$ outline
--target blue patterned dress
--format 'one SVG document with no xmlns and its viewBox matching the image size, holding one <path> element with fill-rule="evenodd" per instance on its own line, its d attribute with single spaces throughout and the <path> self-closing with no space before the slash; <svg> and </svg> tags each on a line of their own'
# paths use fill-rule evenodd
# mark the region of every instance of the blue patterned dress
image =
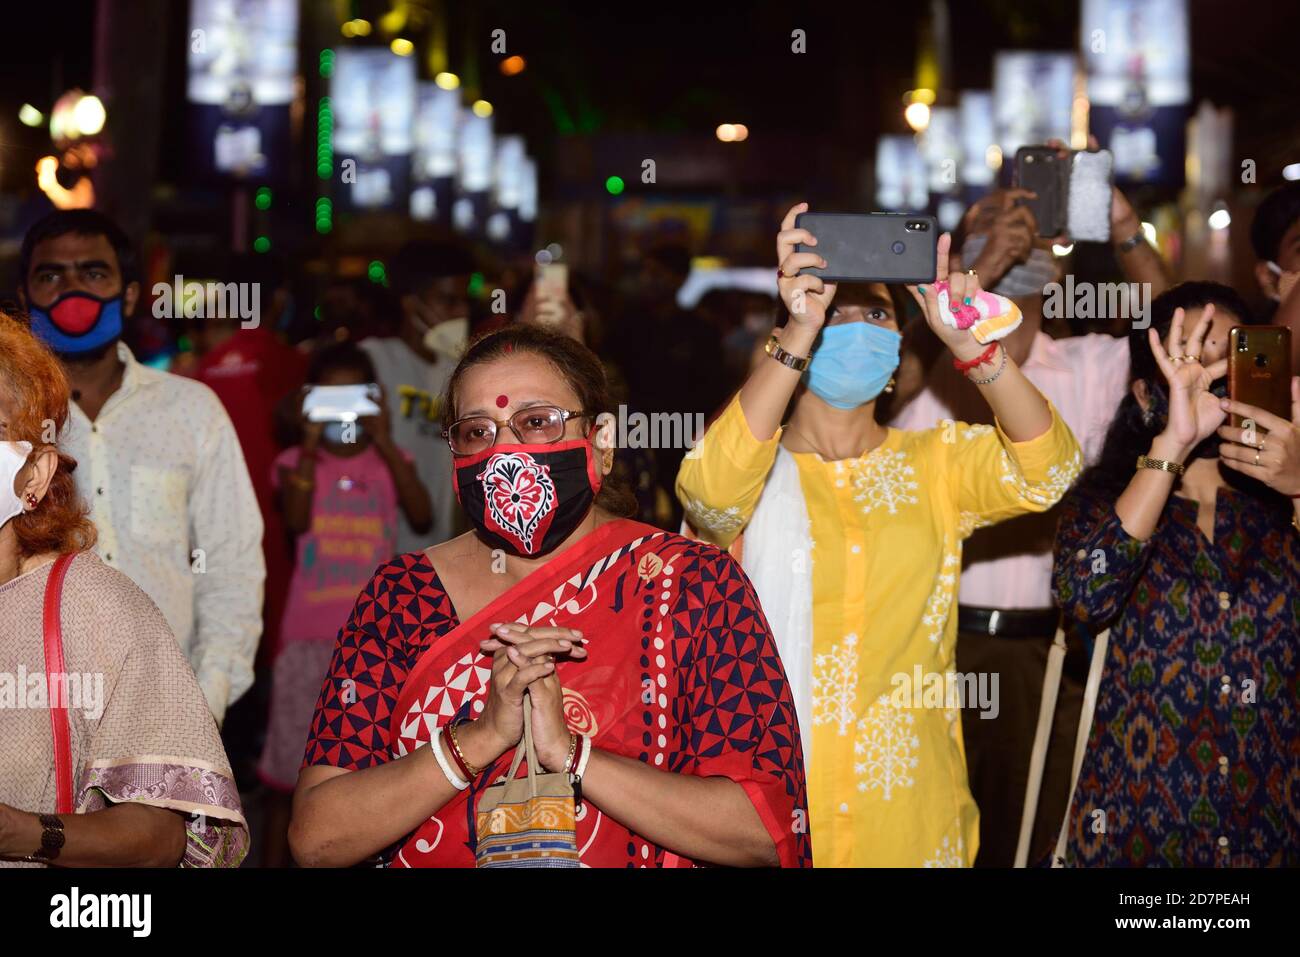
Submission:
<svg viewBox="0 0 1300 957">
<path fill-rule="evenodd" d="M 1088 746 L 1071 809 L 1067 864 L 1075 866 L 1297 866 L 1300 855 L 1300 532 L 1248 494 L 1222 488 L 1217 496 L 1213 544 L 1198 528 L 1196 502 L 1172 496 L 1151 538 L 1143 543 L 1126 534 L 1111 502 L 1077 489 L 1064 499 L 1056 546 L 1053 590 L 1065 614 L 1111 632 Z"/>
</svg>

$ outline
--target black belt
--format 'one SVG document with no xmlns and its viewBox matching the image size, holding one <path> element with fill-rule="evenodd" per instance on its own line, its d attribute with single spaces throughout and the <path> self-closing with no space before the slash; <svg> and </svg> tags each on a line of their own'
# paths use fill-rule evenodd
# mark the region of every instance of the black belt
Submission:
<svg viewBox="0 0 1300 957">
<path fill-rule="evenodd" d="M 1004 637 L 1046 637 L 1054 635 L 1058 627 L 1060 616 L 1059 610 L 1053 608 L 1043 609 L 998 609 L 961 605 L 958 609 L 958 631 Z"/>
</svg>

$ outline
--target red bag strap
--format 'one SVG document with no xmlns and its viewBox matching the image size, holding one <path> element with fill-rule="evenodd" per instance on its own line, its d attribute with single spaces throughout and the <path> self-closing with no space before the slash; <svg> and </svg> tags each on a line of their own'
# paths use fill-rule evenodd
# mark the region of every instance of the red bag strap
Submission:
<svg viewBox="0 0 1300 957">
<path fill-rule="evenodd" d="M 44 599 L 43 627 L 46 680 L 53 736 L 57 792 L 57 813 L 62 814 L 73 814 L 73 793 L 70 727 L 66 695 L 55 695 L 55 689 L 60 686 L 66 689 L 66 682 L 56 683 L 55 677 L 64 675 L 65 669 L 61 622 L 61 605 L 64 582 L 68 568 L 76 555 L 72 553 L 59 556 L 54 563 L 48 578 Z"/>
</svg>

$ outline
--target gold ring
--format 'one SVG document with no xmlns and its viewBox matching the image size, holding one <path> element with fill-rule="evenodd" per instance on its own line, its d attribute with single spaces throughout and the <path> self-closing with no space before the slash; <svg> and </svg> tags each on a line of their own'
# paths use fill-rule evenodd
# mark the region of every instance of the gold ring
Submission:
<svg viewBox="0 0 1300 957">
<path fill-rule="evenodd" d="M 1260 464 L 1260 450 L 1257 449 L 1256 451 L 1254 463 L 1257 468 Z"/>
<path fill-rule="evenodd" d="M 1187 361 L 1192 361 L 1199 362 L 1201 357 L 1198 355 L 1187 354 L 1183 357 Z"/>
</svg>

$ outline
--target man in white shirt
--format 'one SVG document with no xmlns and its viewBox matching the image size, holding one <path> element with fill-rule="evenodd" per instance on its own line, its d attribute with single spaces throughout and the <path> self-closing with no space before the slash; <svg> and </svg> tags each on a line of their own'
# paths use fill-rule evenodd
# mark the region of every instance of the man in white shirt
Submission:
<svg viewBox="0 0 1300 957">
<path fill-rule="evenodd" d="M 33 330 L 59 355 L 72 387 L 73 405 L 62 443 L 79 464 L 73 475 L 99 532 L 99 557 L 134 580 L 160 608 L 192 665 L 216 721 L 252 684 L 255 653 L 260 635 L 265 568 L 261 545 L 263 524 L 238 440 L 228 416 L 214 393 L 201 383 L 142 366 L 121 339 L 124 322 L 136 306 L 140 293 L 129 239 L 111 219 L 89 209 L 54 212 L 33 226 L 22 243 L 20 299 L 29 312 Z"/>
<path fill-rule="evenodd" d="M 1056 517 L 1055 509 L 978 530 L 965 542 L 958 614 L 957 669 L 964 673 L 998 673 L 1001 699 L 998 716 L 990 721 L 963 711 L 963 732 L 971 788 L 980 811 L 980 848 L 976 866 L 1011 866 L 1014 859 L 1047 656 L 1060 619 L 1050 593 Z M 1128 338 L 1097 334 L 1052 338 L 1043 331 L 1043 290 L 1063 278 L 1060 261 L 1040 237 L 1031 211 L 1015 201 L 1027 194 L 1017 190 L 999 190 L 974 205 L 964 220 L 963 268 L 974 268 L 984 287 L 1014 300 L 1025 316 L 1022 325 L 1002 341 L 1007 353 L 1057 410 L 1078 439 L 1087 466 L 1099 455 L 1114 412 L 1128 387 L 1129 345 Z M 1059 828 L 1068 794 L 1073 746 L 1088 663 L 1074 646 L 1062 678 L 1029 862 L 1035 863 Z M 927 429 L 945 420 L 988 422 L 987 408 L 968 379 L 940 360 L 928 372 L 923 390 L 903 406 L 891 424 L 902 429 Z M 1137 215 L 1117 190 L 1112 200 L 1112 239 L 1117 259 L 1128 280 L 1151 283 L 1151 299 L 1168 284 L 1159 255 L 1144 241 Z"/>
<path fill-rule="evenodd" d="M 359 345 L 370 355 L 387 400 L 393 440 L 413 457 L 419 477 L 429 493 L 433 509 L 432 527 L 414 528 L 400 515 L 397 545 L 400 553 L 422 550 L 456 535 L 457 508 L 450 450 L 442 436 L 442 401 L 449 378 L 468 341 L 470 303 L 467 289 L 475 263 L 464 248 L 449 242 L 412 241 L 401 248 L 390 264 L 389 275 L 403 314 L 397 337 L 364 339 Z"/>
</svg>

